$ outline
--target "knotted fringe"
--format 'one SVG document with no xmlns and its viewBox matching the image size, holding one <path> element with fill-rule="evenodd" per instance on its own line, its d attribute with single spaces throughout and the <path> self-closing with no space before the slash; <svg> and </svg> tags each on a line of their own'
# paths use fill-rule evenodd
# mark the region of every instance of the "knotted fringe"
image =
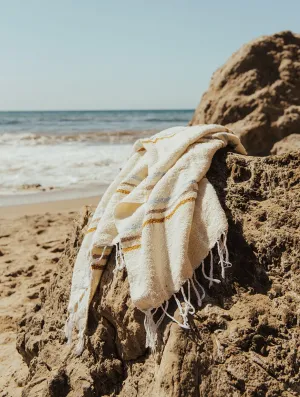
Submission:
<svg viewBox="0 0 300 397">
<path fill-rule="evenodd" d="M 146 334 L 146 347 L 150 348 L 152 352 L 155 352 L 157 339 L 157 330 L 166 316 L 179 325 L 182 329 L 190 329 L 188 321 L 188 314 L 193 315 L 196 311 L 191 302 L 191 287 L 196 295 L 198 307 L 201 307 L 205 296 L 205 290 L 198 280 L 194 271 L 192 278 L 188 279 L 185 284 L 187 285 L 187 297 L 182 285 L 180 290 L 172 295 L 177 305 L 182 322 L 175 319 L 172 315 L 168 313 L 169 300 L 164 302 L 161 306 L 155 309 L 149 309 L 144 312 L 145 316 L 144 323 Z M 77 305 L 77 311 L 70 314 L 65 326 L 65 334 L 67 338 L 67 343 L 71 345 L 72 337 L 72 330 L 75 323 L 77 326 L 79 339 L 76 347 L 75 354 L 80 356 L 84 347 L 84 336 L 86 325 L 82 320 L 78 326 L 77 322 L 78 310 L 82 296 Z M 229 254 L 226 243 L 227 239 L 226 233 L 223 233 L 216 244 L 219 259 L 219 263 L 221 267 L 221 278 L 225 279 L 225 269 L 233 265 L 229 262 Z M 209 252 L 210 258 L 210 270 L 208 276 L 205 271 L 204 260 L 200 264 L 204 279 L 209 280 L 209 289 L 214 283 L 218 284 L 222 281 L 213 277 L 214 269 L 214 259 L 213 250 Z M 114 273 L 125 268 L 125 260 L 119 240 L 115 245 L 116 251 L 115 258 L 116 264 Z M 154 316 L 161 307 L 162 313 L 159 319 L 155 323 Z M 97 262 L 101 261 L 107 247 L 104 247 L 103 253 Z M 89 262 L 94 263 L 89 255 Z M 181 300 L 176 296 L 181 293 Z M 91 265 L 89 270 L 91 273 Z"/>
<path fill-rule="evenodd" d="M 120 241 L 119 241 L 115 244 L 116 252 L 115 257 L 116 265 L 113 272 L 116 273 L 116 272 L 124 269 L 125 267 L 125 261 L 124 254 L 123 254 Z"/>
<path fill-rule="evenodd" d="M 155 353 L 157 338 L 157 331 L 166 315 L 182 328 L 186 329 L 190 329 L 188 321 L 188 314 L 194 315 L 195 309 L 191 302 L 191 287 L 192 287 L 197 299 L 198 306 L 201 307 L 205 296 L 205 288 L 198 282 L 195 271 L 194 272 L 192 278 L 187 280 L 185 284 L 187 285 L 187 297 L 182 285 L 178 292 L 173 294 L 176 303 L 183 322 L 180 322 L 167 312 L 169 301 L 167 301 L 163 304 L 160 307 L 163 313 L 156 323 L 154 320 L 154 316 L 159 308 L 144 310 L 145 318 L 144 323 L 146 334 L 146 347 L 149 347 Z M 229 260 L 229 253 L 226 244 L 227 236 L 224 232 L 216 243 L 219 259 L 219 263 L 221 267 L 221 275 L 224 280 L 225 277 L 225 269 L 232 266 Z M 210 252 L 210 269 L 209 276 L 205 273 L 204 260 L 201 262 L 202 272 L 205 279 L 209 280 L 209 288 L 215 283 L 219 284 L 222 281 L 213 277 L 213 263 L 214 265 L 213 249 Z M 182 304 L 176 295 L 182 293 Z"/>
<path fill-rule="evenodd" d="M 165 307 L 161 306 L 163 308 L 163 312 L 162 314 L 156 323 L 155 322 L 153 317 L 156 313 L 158 310 L 158 308 L 154 310 L 153 314 L 152 311 L 154 309 L 149 309 L 145 311 L 144 310 L 145 317 L 144 321 L 144 325 L 146 333 L 146 347 L 151 347 L 151 349 L 154 353 L 156 347 L 157 335 L 157 331 L 164 318 L 168 308 L 169 302 L 170 301 L 166 301 L 165 303 Z"/>
</svg>

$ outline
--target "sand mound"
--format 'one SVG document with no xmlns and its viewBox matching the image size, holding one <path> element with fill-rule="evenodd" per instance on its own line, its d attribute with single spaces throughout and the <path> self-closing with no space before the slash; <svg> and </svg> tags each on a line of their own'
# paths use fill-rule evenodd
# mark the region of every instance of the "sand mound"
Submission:
<svg viewBox="0 0 300 397">
<path fill-rule="evenodd" d="M 300 133 L 300 35 L 289 32 L 282 32 L 271 36 L 264 36 L 245 45 L 230 57 L 226 63 L 213 74 L 208 91 L 203 96 L 191 121 L 191 125 L 205 123 L 217 123 L 225 125 L 234 130 L 241 138 L 249 154 L 254 155 L 264 155 L 269 154 L 273 144 L 290 134 Z"/>
<path fill-rule="evenodd" d="M 293 134 L 289 135 L 278 142 L 276 142 L 271 151 L 272 154 L 279 154 L 288 153 L 296 151 L 300 151 L 300 133 L 298 134 Z"/>
<path fill-rule="evenodd" d="M 25 316 L 19 324 L 17 347 L 29 367 L 29 373 L 22 397 L 45 396 L 57 397 L 92 396 L 133 396 L 154 397 L 205 396 L 209 397 L 240 396 L 296 396 L 300 390 L 297 362 L 297 341 L 300 335 L 297 325 L 297 307 L 299 303 L 299 264 L 296 259 L 299 245 L 299 210 L 296 206 L 300 159 L 296 154 L 263 158 L 252 158 L 220 151 L 213 162 L 209 177 L 216 189 L 230 221 L 229 248 L 233 265 L 229 272 L 226 284 L 210 290 L 204 305 L 191 320 L 192 329 L 187 332 L 165 318 L 161 328 L 160 343 L 156 356 L 150 354 L 146 348 L 142 314 L 133 308 L 129 295 L 128 284 L 125 270 L 113 276 L 113 258 L 105 271 L 90 311 L 87 346 L 81 357 L 75 357 L 72 351 L 66 346 L 63 331 L 70 288 L 73 264 L 90 214 L 89 210 L 84 211 L 69 240 L 48 288 L 40 290 L 40 303 L 35 306 L 34 312 Z"/>
</svg>

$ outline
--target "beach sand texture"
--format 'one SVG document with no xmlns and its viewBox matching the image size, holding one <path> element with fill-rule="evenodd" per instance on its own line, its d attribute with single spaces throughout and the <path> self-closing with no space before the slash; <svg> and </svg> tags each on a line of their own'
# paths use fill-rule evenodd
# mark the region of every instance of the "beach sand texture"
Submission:
<svg viewBox="0 0 300 397">
<path fill-rule="evenodd" d="M 0 280 L 1 284 L 0 295 L 0 396 L 15 397 L 21 396 L 22 385 L 27 375 L 28 369 L 16 349 L 16 336 L 17 324 L 24 312 L 35 310 L 38 300 L 40 290 L 47 287 L 51 274 L 55 271 L 61 253 L 64 249 L 65 241 L 81 208 L 85 205 L 95 206 L 99 200 L 99 197 L 88 198 L 18 206 L 0 208 Z"/>
<path fill-rule="evenodd" d="M 89 313 L 89 330 L 86 340 L 86 347 L 80 359 L 74 355 L 75 340 L 71 349 L 66 345 L 63 333 L 72 275 L 72 267 L 85 231 L 90 211 L 83 212 L 74 226 L 65 250 L 60 258 L 56 273 L 52 272 L 49 288 L 41 294 L 40 309 L 23 317 L 18 331 L 17 346 L 25 361 L 30 363 L 30 376 L 23 389 L 23 397 L 48 396 L 58 397 L 69 396 L 124 396 L 171 397 L 204 395 L 208 397 L 241 396 L 268 396 L 296 397 L 299 390 L 299 381 L 297 365 L 297 344 L 299 340 L 299 329 L 297 315 L 299 304 L 299 265 L 298 261 L 299 233 L 297 229 L 299 214 L 298 208 L 299 154 L 295 153 L 263 158 L 239 155 L 220 151 L 215 157 L 207 176 L 215 188 L 222 204 L 226 206 L 229 223 L 228 246 L 232 268 L 228 270 L 226 282 L 208 291 L 203 307 L 198 307 L 195 300 L 196 314 L 190 318 L 191 331 L 184 330 L 166 318 L 159 331 L 159 339 L 162 343 L 156 355 L 149 354 L 149 350 L 145 348 L 144 316 L 132 306 L 126 270 L 114 274 L 115 262 L 113 254 L 106 268 Z M 199 282 L 204 283 L 200 268 L 196 275 Z"/>
</svg>

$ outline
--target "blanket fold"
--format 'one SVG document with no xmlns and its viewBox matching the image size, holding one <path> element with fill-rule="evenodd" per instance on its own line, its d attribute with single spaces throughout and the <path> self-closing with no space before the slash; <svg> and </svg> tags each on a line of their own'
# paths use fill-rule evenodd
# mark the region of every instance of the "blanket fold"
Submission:
<svg viewBox="0 0 300 397">
<path fill-rule="evenodd" d="M 203 276 L 210 286 L 221 281 L 214 278 L 213 263 L 213 246 L 217 249 L 222 278 L 225 278 L 225 268 L 229 266 L 228 250 L 226 246 L 227 220 L 214 189 L 205 176 L 216 151 L 229 145 L 238 153 L 247 154 L 238 137 L 226 128 L 218 125 L 202 125 L 189 127 L 174 127 L 161 132 L 148 139 L 138 140 L 134 145 L 132 154 L 124 167 L 105 193 L 94 214 L 81 246 L 74 268 L 69 306 L 69 319 L 66 325 L 66 337 L 71 341 L 72 329 L 75 324 L 80 335 L 76 353 L 82 352 L 89 306 L 109 257 L 114 247 L 116 251 L 116 270 L 126 268 L 129 282 L 131 299 L 136 307 L 145 313 L 146 345 L 155 348 L 156 338 L 156 331 L 166 314 L 183 327 L 188 329 L 188 314 L 192 314 L 196 311 L 191 302 L 191 290 L 196 294 L 198 306 L 201 305 L 206 291 L 195 277 L 195 269 L 201 266 Z M 168 307 L 170 298 L 175 298 L 182 321 L 178 321 L 169 314 Z M 210 273 L 206 274 L 203 260 L 210 254 Z M 162 308 L 162 316 L 155 322 L 152 316 L 158 307 Z M 185 292 L 183 285 L 187 285 Z"/>
</svg>

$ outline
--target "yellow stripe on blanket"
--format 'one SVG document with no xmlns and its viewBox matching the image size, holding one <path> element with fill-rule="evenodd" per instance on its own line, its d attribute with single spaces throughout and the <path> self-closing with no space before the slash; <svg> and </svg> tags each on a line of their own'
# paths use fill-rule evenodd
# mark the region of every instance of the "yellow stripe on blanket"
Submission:
<svg viewBox="0 0 300 397">
<path fill-rule="evenodd" d="M 121 185 L 125 185 L 133 187 L 137 187 L 137 185 L 132 183 L 126 182 L 122 182 Z"/>
<path fill-rule="evenodd" d="M 142 247 L 141 246 L 140 244 L 138 245 L 136 245 L 125 248 L 122 248 L 123 253 L 126 252 L 133 251 L 131 250 L 136 250 Z"/>
<path fill-rule="evenodd" d="M 89 229 L 88 229 L 86 233 L 84 234 L 88 234 L 93 232 L 96 231 L 97 227 L 93 227 Z"/>
<path fill-rule="evenodd" d="M 139 239 L 141 238 L 141 234 L 138 235 L 125 237 L 120 238 L 122 239 L 121 240 L 122 243 L 134 240 Z"/>
<path fill-rule="evenodd" d="M 130 191 L 122 189 L 117 189 L 116 192 L 124 194 L 129 194 L 130 192 Z"/>
<path fill-rule="evenodd" d="M 156 143 L 158 141 L 174 137 L 174 136 L 178 134 L 176 133 L 173 134 L 168 136 L 163 137 L 159 137 L 152 140 L 151 139 L 147 140 L 143 140 L 142 143 Z"/>
<path fill-rule="evenodd" d="M 156 218 L 146 220 L 143 224 L 142 227 L 144 227 L 149 224 L 154 223 L 162 223 L 166 220 L 169 220 L 175 213 L 178 209 L 178 208 L 187 203 L 190 202 L 196 201 L 196 199 L 195 197 L 191 197 L 186 199 L 185 199 L 178 203 L 174 209 L 171 213 L 162 218 L 154 219 Z"/>
<path fill-rule="evenodd" d="M 110 253 L 112 249 L 111 247 L 93 247 L 92 252 L 94 253 L 92 254 L 100 255 L 102 254 L 105 249 L 106 254 L 107 253 Z"/>
</svg>

